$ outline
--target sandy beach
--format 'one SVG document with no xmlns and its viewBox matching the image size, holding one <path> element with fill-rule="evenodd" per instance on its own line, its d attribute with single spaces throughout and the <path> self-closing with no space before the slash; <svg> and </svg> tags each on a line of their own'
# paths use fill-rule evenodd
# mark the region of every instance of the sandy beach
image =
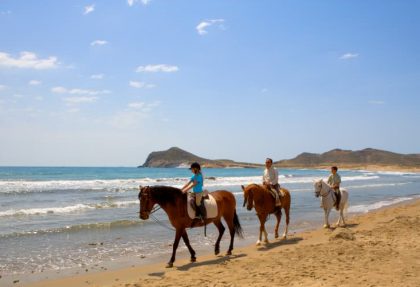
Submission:
<svg viewBox="0 0 420 287">
<path fill-rule="evenodd" d="M 25 286 L 39 287 L 37 286 L 122 286 L 126 287 L 149 286 L 312 286 L 419 286 L 420 280 L 420 200 L 395 206 L 349 218 L 347 228 L 321 229 L 292 235 L 286 240 L 272 240 L 270 244 L 258 247 L 254 245 L 234 250 L 234 255 L 229 257 L 211 255 L 199 256 L 197 263 L 190 263 L 186 254 L 178 256 L 174 269 L 164 269 L 164 262 L 145 266 L 134 266 L 124 269 L 94 273 L 33 283 Z"/>
</svg>

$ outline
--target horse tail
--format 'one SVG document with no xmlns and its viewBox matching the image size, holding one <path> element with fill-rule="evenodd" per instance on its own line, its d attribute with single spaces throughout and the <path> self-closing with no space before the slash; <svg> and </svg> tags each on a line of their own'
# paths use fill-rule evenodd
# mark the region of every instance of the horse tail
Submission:
<svg viewBox="0 0 420 287">
<path fill-rule="evenodd" d="M 245 237 L 243 235 L 243 230 L 239 221 L 239 219 L 236 212 L 236 210 L 235 208 L 233 222 L 234 226 L 234 230 L 237 235 L 241 238 Z"/>
<path fill-rule="evenodd" d="M 342 191 L 346 193 L 346 199 L 343 210 L 344 214 L 348 214 L 347 213 L 349 205 L 349 195 L 347 190 L 345 189 Z"/>
</svg>

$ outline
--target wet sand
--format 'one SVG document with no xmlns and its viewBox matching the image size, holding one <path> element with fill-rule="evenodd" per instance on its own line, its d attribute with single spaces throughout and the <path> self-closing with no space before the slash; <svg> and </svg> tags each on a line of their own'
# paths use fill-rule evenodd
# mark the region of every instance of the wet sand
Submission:
<svg viewBox="0 0 420 287">
<path fill-rule="evenodd" d="M 254 245 L 235 249 L 232 257 L 211 255 L 199 256 L 197 263 L 189 263 L 188 255 L 180 253 L 173 269 L 165 269 L 165 261 L 169 259 L 170 253 L 164 262 L 143 266 L 134 266 L 130 268 L 98 272 L 46 281 L 35 282 L 24 286 L 43 287 L 58 286 L 66 287 L 75 286 L 122 286 L 126 287 L 143 286 L 301 286 L 420 286 L 420 199 L 406 204 L 390 207 L 350 218 L 346 228 L 321 229 L 295 234 L 284 240 L 272 240 L 269 244 L 258 247 Z M 223 243 L 222 250 L 228 248 Z M 20 286 L 19 282 L 13 286 Z"/>
</svg>

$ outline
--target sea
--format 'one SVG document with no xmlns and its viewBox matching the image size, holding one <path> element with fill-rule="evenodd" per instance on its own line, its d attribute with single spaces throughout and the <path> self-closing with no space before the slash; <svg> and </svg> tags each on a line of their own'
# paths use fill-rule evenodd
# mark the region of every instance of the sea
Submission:
<svg viewBox="0 0 420 287">
<path fill-rule="evenodd" d="M 185 168 L 83 167 L 0 167 L 0 277 L 34 274 L 59 273 L 67 270 L 76 273 L 142 264 L 154 261 L 168 261 L 171 253 L 174 234 L 166 215 L 162 210 L 156 213 L 157 222 L 150 219 L 145 221 L 139 219 L 138 186 L 164 185 L 182 187 L 192 174 Z M 347 216 L 367 212 L 389 205 L 420 198 L 420 173 L 353 170 L 338 170 L 342 178 L 342 186 L 348 190 L 350 198 Z M 279 169 L 280 184 L 289 190 L 292 198 L 289 234 L 322 226 L 323 215 L 318 198 L 314 196 L 313 184 L 315 180 L 328 178 L 329 171 L 314 169 Z M 257 240 L 259 224 L 255 212 L 242 207 L 243 199 L 241 185 L 261 182 L 263 169 L 236 168 L 232 169 L 203 169 L 205 188 L 211 191 L 226 189 L 235 195 L 237 202 L 237 212 L 246 238 L 235 240 L 235 246 L 249 245 Z M 209 225 L 206 238 L 202 228 L 188 230 L 191 243 L 198 255 L 212 252 L 217 233 L 213 225 Z M 177 258 L 189 258 L 186 247 L 181 241 Z M 273 241 L 274 216 L 266 222 L 270 237 Z M 221 244 L 222 253 L 228 248 L 228 232 Z M 337 220 L 337 212 L 331 212 L 331 222 Z M 283 233 L 284 215 L 280 227 Z"/>
</svg>

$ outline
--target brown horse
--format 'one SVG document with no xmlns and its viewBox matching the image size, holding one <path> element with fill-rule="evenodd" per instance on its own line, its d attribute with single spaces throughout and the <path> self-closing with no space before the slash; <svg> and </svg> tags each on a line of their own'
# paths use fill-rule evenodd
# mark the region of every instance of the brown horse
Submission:
<svg viewBox="0 0 420 287">
<path fill-rule="evenodd" d="M 181 236 L 191 255 L 191 262 L 196 262 L 195 252 L 191 246 L 187 235 L 186 228 L 203 226 L 206 224 L 213 222 L 218 229 L 219 233 L 215 246 L 215 255 L 219 254 L 220 250 L 220 242 L 225 229 L 221 221 L 222 216 L 228 225 L 231 238 L 227 256 L 232 254 L 235 232 L 238 236 L 243 237 L 242 230 L 236 211 L 236 200 L 232 193 L 224 190 L 216 191 L 211 193 L 217 203 L 218 211 L 217 217 L 207 219 L 203 222 L 191 219 L 188 215 L 187 208 L 187 195 L 177 188 L 165 186 L 149 186 L 143 187 L 139 186 L 140 191 L 138 197 L 140 201 L 140 219 L 147 220 L 155 205 L 159 205 L 167 214 L 172 225 L 176 231 L 172 255 L 167 265 L 168 268 L 173 267 L 176 252 Z"/>
<path fill-rule="evenodd" d="M 247 209 L 251 211 L 254 206 L 257 213 L 260 223 L 260 229 L 259 240 L 257 241 L 257 245 L 261 245 L 262 235 L 264 232 L 265 238 L 264 242 L 268 244 L 267 233 L 265 227 L 265 223 L 269 214 L 273 214 L 276 216 L 277 220 L 275 227 L 275 238 L 279 237 L 278 231 L 281 218 L 282 214 L 280 208 L 276 208 L 275 203 L 275 199 L 267 188 L 261 185 L 255 184 L 251 184 L 247 186 L 242 186 L 244 193 L 244 202 L 243 206 L 247 205 Z M 287 189 L 281 188 L 284 196 L 280 197 L 281 203 L 281 208 L 284 209 L 286 217 L 286 222 L 285 231 L 283 235 L 284 240 L 287 236 L 288 230 L 291 199 L 290 193 Z"/>
</svg>

